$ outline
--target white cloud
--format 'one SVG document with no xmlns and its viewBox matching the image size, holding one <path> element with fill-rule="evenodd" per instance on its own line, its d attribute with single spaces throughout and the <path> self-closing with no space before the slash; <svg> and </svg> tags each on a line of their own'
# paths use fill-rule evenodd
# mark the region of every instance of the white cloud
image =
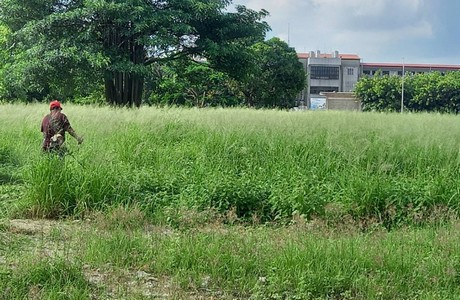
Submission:
<svg viewBox="0 0 460 300">
<path fill-rule="evenodd" d="M 460 51 L 460 46 L 452 43 L 452 37 L 457 36 L 460 20 L 452 17 L 446 19 L 445 14 L 456 16 L 452 11 L 459 11 L 454 8 L 460 6 L 458 0 L 305 0 L 237 0 L 233 3 L 244 5 L 255 10 L 266 9 L 271 15 L 266 19 L 273 31 L 267 37 L 276 36 L 288 42 L 299 52 L 318 50 L 329 52 L 337 50 L 343 53 L 356 53 L 368 61 L 383 61 L 400 60 L 402 56 L 411 55 L 419 55 L 421 63 L 442 53 L 447 56 L 442 61 L 448 61 L 453 58 L 447 50 L 453 46 Z"/>
<path fill-rule="evenodd" d="M 416 11 L 420 8 L 422 4 L 421 0 L 349 0 L 311 0 L 314 7 L 320 8 L 328 10 L 345 11 L 345 12 L 350 11 L 356 16 L 364 15 L 369 16 L 377 16 L 385 12 L 402 10 L 406 13 L 410 13 Z"/>
</svg>

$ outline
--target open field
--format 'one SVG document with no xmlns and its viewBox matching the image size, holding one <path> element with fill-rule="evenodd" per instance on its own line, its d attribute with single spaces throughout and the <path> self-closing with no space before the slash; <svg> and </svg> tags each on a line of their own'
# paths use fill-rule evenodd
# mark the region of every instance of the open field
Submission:
<svg viewBox="0 0 460 300">
<path fill-rule="evenodd" d="M 331 230 L 316 222 L 298 222 L 282 227 L 246 227 L 215 224 L 181 230 L 165 226 L 152 226 L 137 213 L 119 210 L 80 222 L 35 220 L 12 220 L 2 223 L 0 250 L 0 288 L 3 292 L 0 299 L 460 299 L 460 222 L 453 222 L 443 227 L 409 228 L 387 231 L 379 229 L 364 233 L 352 228 Z"/>
<path fill-rule="evenodd" d="M 146 107 L 136 110 L 64 105 L 64 110 L 76 131 L 84 136 L 85 142 L 79 146 L 68 136 L 69 155 L 62 159 L 40 153 L 41 136 L 39 126 L 47 105 L 0 105 L 0 261 L 0 290 L 6 291 L 0 299 L 364 299 L 460 299 L 460 242 L 458 213 L 460 200 L 460 122 L 457 116 L 428 114 L 378 114 L 368 113 L 259 111 L 240 109 L 162 109 Z"/>
</svg>

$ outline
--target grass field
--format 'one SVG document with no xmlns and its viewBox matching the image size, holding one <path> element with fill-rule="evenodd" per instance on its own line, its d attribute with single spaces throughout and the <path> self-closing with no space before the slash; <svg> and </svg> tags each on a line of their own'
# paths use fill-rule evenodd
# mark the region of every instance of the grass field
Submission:
<svg viewBox="0 0 460 300">
<path fill-rule="evenodd" d="M 239 299 L 460 299 L 460 240 L 458 219 L 460 184 L 460 123 L 457 116 L 432 114 L 391 114 L 336 112 L 297 112 L 238 109 L 214 109 L 144 108 L 133 110 L 63 105 L 74 129 L 86 139 L 80 147 L 68 136 L 69 154 L 63 159 L 40 153 L 40 122 L 47 110 L 47 105 L 0 105 L 0 214 L 3 221 L 0 229 L 0 289 L 6 299 Z M 18 219 L 29 219 L 22 223 L 38 224 L 31 229 L 17 224 Z"/>
</svg>

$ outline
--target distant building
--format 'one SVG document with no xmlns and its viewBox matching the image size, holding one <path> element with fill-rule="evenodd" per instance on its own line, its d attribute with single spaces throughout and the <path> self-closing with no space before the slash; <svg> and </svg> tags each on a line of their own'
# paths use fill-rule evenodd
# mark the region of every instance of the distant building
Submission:
<svg viewBox="0 0 460 300">
<path fill-rule="evenodd" d="M 460 65 L 441 65 L 419 64 L 385 63 L 362 63 L 360 57 L 355 54 L 342 54 L 337 51 L 330 53 L 322 53 L 318 50 L 307 53 L 298 53 L 299 61 L 302 63 L 307 74 L 307 87 L 298 97 L 298 103 L 299 107 L 310 109 L 322 109 L 327 106 L 325 101 L 326 95 L 330 95 L 334 92 L 352 92 L 359 78 L 366 75 L 371 76 L 375 75 L 379 70 L 382 75 L 393 75 L 402 76 L 404 67 L 404 73 L 422 73 L 436 71 L 443 73 L 450 71 L 460 70 Z"/>
<path fill-rule="evenodd" d="M 360 75 L 360 66 L 361 62 L 359 56 L 354 54 L 340 54 L 337 50 L 330 54 L 320 53 L 320 51 L 312 51 L 309 53 L 299 53 L 298 58 L 303 65 L 307 74 L 307 88 L 301 93 L 299 101 L 299 106 L 303 106 L 310 108 L 311 104 L 315 102 L 316 98 L 320 98 L 320 92 L 351 92 L 355 84 L 358 80 Z"/>
<path fill-rule="evenodd" d="M 362 75 L 369 75 L 374 76 L 379 70 L 382 75 L 395 75 L 402 76 L 404 66 L 404 73 L 414 74 L 421 73 L 431 72 L 436 71 L 443 73 L 450 71 L 456 71 L 460 70 L 460 65 L 446 65 L 424 64 L 413 64 L 391 63 L 362 63 L 361 66 L 362 71 Z"/>
</svg>

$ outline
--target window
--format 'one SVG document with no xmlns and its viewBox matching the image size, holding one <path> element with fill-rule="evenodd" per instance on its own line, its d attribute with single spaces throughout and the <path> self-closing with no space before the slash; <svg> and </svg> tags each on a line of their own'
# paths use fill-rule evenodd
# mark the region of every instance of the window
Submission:
<svg viewBox="0 0 460 300">
<path fill-rule="evenodd" d="M 352 68 L 347 68 L 347 75 L 354 75 L 354 69 Z"/>
<path fill-rule="evenodd" d="M 365 70 L 364 69 L 363 74 L 367 75 L 371 75 L 372 72 L 369 70 Z"/>
<path fill-rule="evenodd" d="M 329 87 L 317 86 L 314 86 L 310 87 L 310 94 L 315 94 L 317 95 L 321 93 L 322 92 L 337 92 L 339 91 L 338 87 Z"/>
<path fill-rule="evenodd" d="M 310 78 L 313 79 L 327 79 L 338 80 L 339 78 L 339 67 L 323 66 L 311 66 L 310 69 Z"/>
</svg>

